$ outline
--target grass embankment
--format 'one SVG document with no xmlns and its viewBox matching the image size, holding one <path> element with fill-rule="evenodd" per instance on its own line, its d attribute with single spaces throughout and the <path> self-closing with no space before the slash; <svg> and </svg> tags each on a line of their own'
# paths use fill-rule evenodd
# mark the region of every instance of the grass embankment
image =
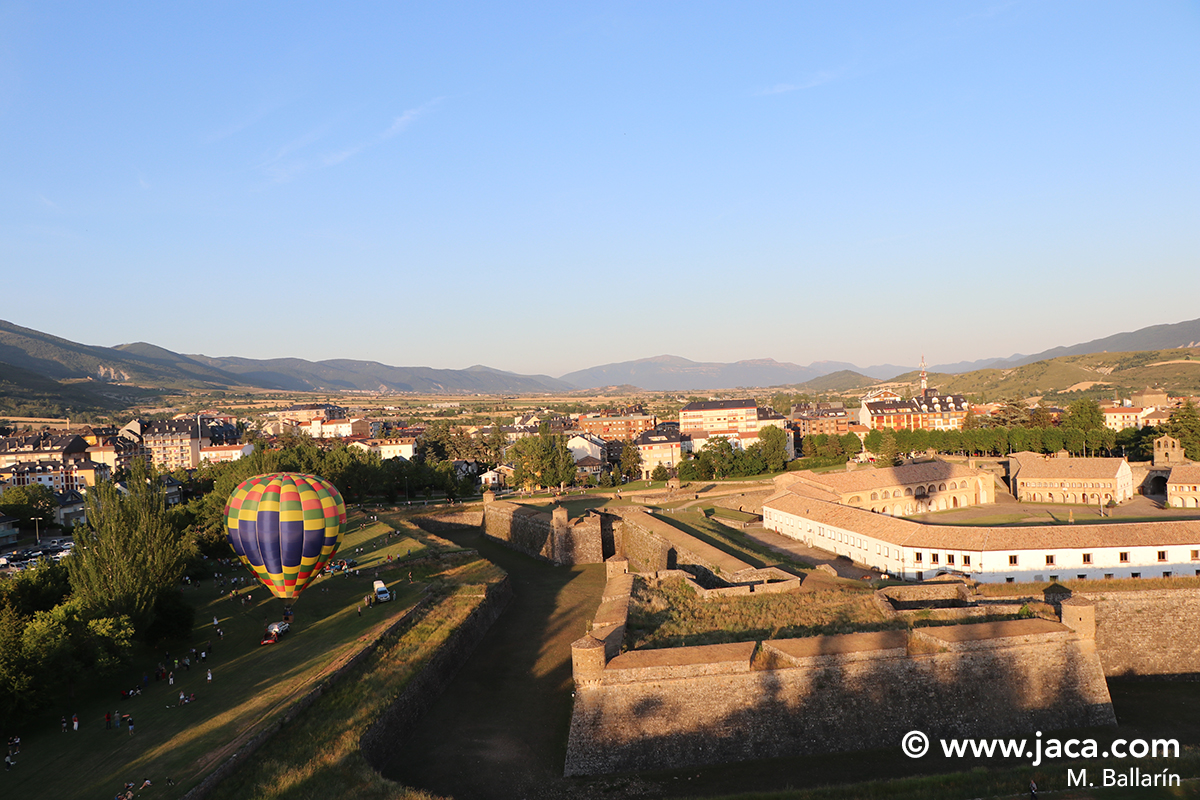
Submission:
<svg viewBox="0 0 1200 800">
<path fill-rule="evenodd" d="M 681 578 L 652 583 L 636 578 L 626 632 L 626 641 L 630 649 L 649 649 L 849 633 L 867 630 L 897 629 L 905 627 L 904 621 L 888 619 L 874 603 L 870 590 L 850 587 L 812 592 L 748 595 L 702 599 Z"/>
<path fill-rule="evenodd" d="M 289 708 L 415 604 L 440 567 L 433 563 L 409 563 L 435 550 L 453 547 L 408 527 L 394 529 L 358 515 L 350 521 L 340 555 L 359 560 L 360 576 L 319 577 L 296 603 L 294 627 L 277 645 L 258 645 L 266 622 L 280 619 L 283 604 L 252 580 L 249 605 L 227 598 L 228 588 L 214 587 L 211 580 L 184 590 L 186 599 L 197 608 L 193 639 L 156 648 L 140 647 L 133 653 L 130 667 L 114 678 L 97 679 L 31 720 L 22 729 L 4 732 L 22 735 L 22 751 L 13 770 L 4 776 L 6 791 L 17 797 L 89 798 L 110 796 L 129 780 L 139 785 L 148 777 L 154 782 L 138 797 L 173 798 L 181 796 L 241 744 L 279 721 Z M 359 613 L 355 610 L 370 588 L 377 569 L 396 600 Z M 140 696 L 123 699 L 119 690 L 141 684 L 160 661 L 170 665 L 175 682 L 147 680 Z M 105 713 L 116 712 L 134 717 L 136 734 L 105 728 Z M 207 649 L 212 643 L 209 657 L 189 670 L 173 663 L 192 648 Z M 59 733 L 59 717 L 79 714 L 79 732 Z M 228 576 L 249 574 L 239 565 L 217 568 Z M 196 702 L 179 706 L 179 692 L 196 695 Z M 219 638 L 212 623 L 215 615 L 225 637 Z M 177 785 L 165 786 L 168 775 Z"/>
<path fill-rule="evenodd" d="M 789 567 L 793 570 L 812 569 L 813 565 L 762 545 L 748 538 L 714 518 L 710 518 L 698 511 L 658 512 L 656 516 L 692 536 L 756 567 L 777 566 Z"/>
<path fill-rule="evenodd" d="M 494 584 L 503 578 L 503 572 L 489 563 L 476 559 L 441 574 L 434 590 L 439 596 L 429 607 L 418 612 L 415 621 L 404 630 L 389 636 L 369 658 L 343 677 L 296 720 L 276 734 L 249 761 L 220 783 L 210 797 L 214 800 L 326 798 L 334 797 L 377 798 L 427 798 L 433 795 L 402 786 L 381 776 L 366 762 L 359 748 L 359 739 L 423 665 L 483 600 L 481 584 Z"/>
</svg>

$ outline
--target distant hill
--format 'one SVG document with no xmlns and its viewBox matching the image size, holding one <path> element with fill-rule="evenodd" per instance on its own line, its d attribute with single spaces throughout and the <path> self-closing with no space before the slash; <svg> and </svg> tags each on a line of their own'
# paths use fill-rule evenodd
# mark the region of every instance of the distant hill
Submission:
<svg viewBox="0 0 1200 800">
<path fill-rule="evenodd" d="M 0 417 L 78 417 L 84 414 L 111 411 L 120 404 L 82 386 L 65 384 L 11 364 L 0 362 Z"/>
<path fill-rule="evenodd" d="M 1038 361 L 1072 355 L 1081 355 L 1099 353 L 1126 353 L 1138 351 L 1151 351 L 1200 346 L 1200 319 L 1177 323 L 1158 325 L 1118 334 L 1066 347 L 1056 347 L 1034 355 L 1021 357 L 993 365 L 1002 368 L 1025 365 Z"/>
<path fill-rule="evenodd" d="M 436 369 L 425 367 L 393 367 L 378 362 L 341 359 L 313 362 L 295 358 L 261 360 L 233 357 L 216 358 L 195 354 L 189 358 L 234 375 L 240 380 L 258 386 L 288 391 L 349 390 L 388 392 L 447 393 L 538 393 L 571 391 L 574 387 L 562 381 L 544 375 L 526 376 L 478 365 L 462 370 Z"/>
<path fill-rule="evenodd" d="M 663 355 L 650 358 L 604 365 L 561 375 L 562 380 L 581 389 L 624 384 L 630 384 L 651 391 L 677 391 L 769 386 L 798 383 L 818 377 L 823 373 L 813 369 L 771 359 L 757 359 L 732 363 L 696 362 L 678 356 Z"/>
<path fill-rule="evenodd" d="M 845 392 L 869 387 L 878 384 L 880 380 L 849 370 L 843 370 L 821 376 L 796 386 L 797 389 L 807 392 L 816 393 Z"/>
<path fill-rule="evenodd" d="M 1163 387 L 1177 394 L 1200 395 L 1200 348 L 1174 348 L 1165 350 L 1097 353 L 1063 356 L 1003 369 L 991 368 L 959 374 L 928 373 L 929 386 L 945 393 L 960 394 L 982 401 L 1043 396 L 1055 401 L 1067 402 L 1086 396 L 1098 399 L 1127 398 L 1135 391 L 1149 387 Z M 909 372 L 896 378 L 896 382 L 905 382 L 915 387 L 919 380 L 919 373 Z"/>
<path fill-rule="evenodd" d="M 1157 325 L 1069 346 L 1060 346 L 1031 355 L 1015 354 L 1006 358 L 995 358 L 936 365 L 929 368 L 929 372 L 948 373 L 964 373 L 988 368 L 1009 369 L 1063 356 L 1102 353 L 1123 353 L 1149 351 L 1200 346 L 1200 319 L 1176 323 Z M 864 373 L 874 375 L 873 371 Z"/>
<path fill-rule="evenodd" d="M 54 381 L 89 379 L 98 383 L 92 391 L 100 395 L 103 383 L 117 383 L 143 387 L 204 390 L 218 388 L 250 387 L 281 391 L 323 391 L 354 390 L 388 392 L 457 393 L 543 393 L 569 391 L 574 387 L 546 375 L 526 376 L 478 365 L 462 370 L 434 369 L 426 367 L 393 367 L 376 362 L 339 359 L 317 362 L 295 359 L 259 360 L 235 357 L 219 358 L 183 355 L 143 341 L 111 347 L 85 345 L 0 320 L 0 361 L 22 371 L 22 385 L 36 376 Z"/>
<path fill-rule="evenodd" d="M 176 354 L 146 344 L 126 345 L 124 349 L 81 344 L 0 320 L 0 361 L 57 380 L 89 378 L 93 380 L 153 386 L 163 388 L 199 388 L 209 386 L 227 386 L 241 384 L 234 375 L 225 374 Z"/>
</svg>

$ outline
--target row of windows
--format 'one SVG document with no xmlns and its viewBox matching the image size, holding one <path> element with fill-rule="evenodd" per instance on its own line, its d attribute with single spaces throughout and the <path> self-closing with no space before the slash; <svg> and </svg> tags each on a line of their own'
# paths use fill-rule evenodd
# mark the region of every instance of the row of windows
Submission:
<svg viewBox="0 0 1200 800">
<path fill-rule="evenodd" d="M 1051 574 L 1048 579 L 1052 582 L 1056 582 L 1060 580 L 1061 576 L 1057 574 Z M 1141 572 L 1131 572 L 1129 577 L 1132 579 L 1138 579 L 1142 578 Z M 1108 580 L 1115 579 L 1115 573 L 1103 573 L 1103 579 Z M 1161 574 L 1163 578 L 1169 578 L 1173 577 L 1173 571 L 1163 571 Z M 1089 576 L 1086 574 L 1076 574 L 1075 580 L 1087 580 Z M 1004 580 L 1008 583 L 1015 583 L 1015 576 L 1009 576 Z M 1200 577 L 1200 569 L 1196 569 L 1194 573 L 1196 577 Z M 1042 576 L 1035 576 L 1035 581 L 1040 581 Z M 918 579 L 921 579 L 921 573 L 918 573 Z"/>
<path fill-rule="evenodd" d="M 956 555 L 948 552 L 945 556 L 945 564 L 949 566 L 956 566 Z M 936 565 L 940 565 L 940 553 L 930 553 L 930 563 Z M 961 566 L 971 566 L 971 556 L 964 553 L 961 557 Z M 919 564 L 923 563 L 923 552 L 914 552 L 914 559 L 915 563 Z"/>
<path fill-rule="evenodd" d="M 1094 482 L 1084 482 L 1074 481 L 1056 480 L 1054 481 L 1022 481 L 1021 483 L 1027 488 L 1111 488 L 1112 481 L 1102 483 Z"/>
<path fill-rule="evenodd" d="M 1157 561 L 1164 563 L 1169 561 L 1168 550 L 1157 550 Z M 1129 551 L 1119 551 L 1118 558 L 1120 563 L 1128 563 L 1130 560 Z M 1093 563 L 1093 553 L 1082 553 L 1082 564 L 1089 565 Z M 1046 566 L 1053 566 L 1056 562 L 1056 556 L 1052 554 L 1048 554 L 1044 557 Z M 1019 561 L 1018 555 L 1009 554 L 1009 566 L 1019 566 Z M 1200 561 L 1200 550 L 1192 549 L 1190 552 L 1190 559 L 1193 561 Z M 917 561 L 921 561 L 918 557 Z"/>
</svg>

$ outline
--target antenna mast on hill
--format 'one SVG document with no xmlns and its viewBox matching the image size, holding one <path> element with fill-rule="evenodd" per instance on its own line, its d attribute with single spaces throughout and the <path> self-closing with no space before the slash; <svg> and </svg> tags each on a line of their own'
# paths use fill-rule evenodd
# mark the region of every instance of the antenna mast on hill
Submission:
<svg viewBox="0 0 1200 800">
<path fill-rule="evenodd" d="M 924 398 L 927 396 L 927 377 L 925 360 L 922 353 L 920 365 L 921 370 L 920 375 L 920 389 L 921 397 Z"/>
</svg>

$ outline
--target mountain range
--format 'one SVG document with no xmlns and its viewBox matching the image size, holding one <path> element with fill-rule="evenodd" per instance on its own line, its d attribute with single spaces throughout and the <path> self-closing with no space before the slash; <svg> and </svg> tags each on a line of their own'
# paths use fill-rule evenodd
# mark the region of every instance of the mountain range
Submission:
<svg viewBox="0 0 1200 800">
<path fill-rule="evenodd" d="M 671 354 L 593 367 L 561 376 L 523 375 L 478 365 L 462 370 L 391 366 L 377 362 L 341 359 L 313 362 L 298 358 L 260 359 L 181 354 L 143 342 L 108 347 L 82 344 L 0 320 L 0 398 L 40 376 L 36 389 L 42 396 L 58 382 L 68 381 L 72 388 L 63 395 L 83 399 L 97 394 L 106 383 L 170 389 L 260 389 L 280 391 L 359 391 L 389 393 L 554 393 L 601 387 L 627 385 L 655 391 L 686 391 L 803 384 L 828 375 L 837 385 L 865 384 L 912 371 L 916 367 L 885 364 L 862 368 L 844 362 L 818 361 L 806 366 L 769 359 L 753 359 L 731 363 L 695 362 Z M 1158 350 L 1193 346 L 1200 340 L 1200 319 L 1155 326 L 1074 345 L 1057 347 L 1036 354 L 930 366 L 930 373 L 957 374 L 983 369 L 1003 370 L 1056 357 L 1104 352 Z"/>
</svg>

